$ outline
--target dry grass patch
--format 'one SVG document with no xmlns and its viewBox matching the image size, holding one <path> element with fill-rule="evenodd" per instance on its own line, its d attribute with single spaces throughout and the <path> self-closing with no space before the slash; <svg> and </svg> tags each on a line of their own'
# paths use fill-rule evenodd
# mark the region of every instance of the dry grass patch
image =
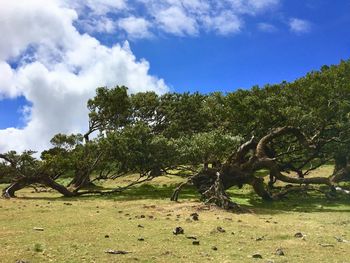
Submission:
<svg viewBox="0 0 350 263">
<path fill-rule="evenodd" d="M 230 190 L 232 197 L 251 211 L 251 213 L 239 214 L 230 213 L 213 207 L 209 208 L 198 201 L 198 197 L 191 188 L 185 189 L 179 203 L 173 203 L 167 200 L 175 182 L 170 178 L 165 178 L 148 185 L 137 187 L 120 195 L 101 197 L 85 197 L 76 199 L 61 198 L 57 193 L 31 193 L 31 188 L 19 192 L 19 199 L 0 200 L 0 254 L 1 262 L 15 262 L 20 259 L 32 262 L 265 262 L 269 261 L 274 262 L 349 262 L 350 244 L 345 241 L 350 240 L 349 213 L 350 207 L 348 198 L 332 201 L 327 201 L 324 196 L 313 194 L 306 196 L 292 196 L 288 200 L 272 203 L 264 202 L 254 195 L 249 188 Z M 109 249 L 132 252 L 125 255 L 112 255 L 104 252 Z M 173 235 L 173 229 L 178 226 L 184 229 L 184 235 Z M 299 231 L 305 236 L 301 239 L 293 236 Z M 259 253 L 263 259 L 252 259 L 254 253 Z M 193 212 L 200 216 L 198 222 L 192 219 Z M 278 248 L 282 249 L 285 255 L 275 255 Z M 200 245 L 192 245 L 195 237 Z M 105 186 L 110 187 L 111 183 L 106 181 Z M 44 230 L 34 230 L 35 226 Z"/>
</svg>

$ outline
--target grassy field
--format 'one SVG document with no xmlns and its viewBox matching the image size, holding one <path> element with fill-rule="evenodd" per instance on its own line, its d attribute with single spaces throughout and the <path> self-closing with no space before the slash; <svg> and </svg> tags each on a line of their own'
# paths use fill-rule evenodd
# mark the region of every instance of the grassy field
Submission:
<svg viewBox="0 0 350 263">
<path fill-rule="evenodd" d="M 20 191 L 17 199 L 6 200 L 0 199 L 0 262 L 15 262 L 19 260 L 26 262 L 350 262 L 350 219 L 350 198 L 341 196 L 336 200 L 330 201 L 320 194 L 295 195 L 285 200 L 272 203 L 263 201 L 250 191 L 249 187 L 230 190 L 232 198 L 251 211 L 250 213 L 236 214 L 203 205 L 198 201 L 198 197 L 191 188 L 186 188 L 180 197 L 180 203 L 171 203 L 168 198 L 179 178 L 162 177 L 149 184 L 136 187 L 122 194 L 100 197 L 88 197 L 67 199 L 54 192 L 33 193 L 31 188 Z M 105 253 L 107 249 L 129 251 L 127 255 L 114 255 Z M 184 235 L 173 235 L 173 229 L 179 226 L 184 229 Z M 332 167 L 325 167 L 316 173 L 327 174 Z M 199 221 L 193 221 L 191 213 L 198 213 Z M 277 249 L 282 249 L 284 256 L 275 254 Z M 297 232 L 303 233 L 303 238 L 294 237 Z M 251 258 L 256 253 L 261 255 L 262 259 Z M 111 187 L 113 183 L 107 182 L 102 186 Z M 195 237 L 200 245 L 192 245 Z"/>
</svg>

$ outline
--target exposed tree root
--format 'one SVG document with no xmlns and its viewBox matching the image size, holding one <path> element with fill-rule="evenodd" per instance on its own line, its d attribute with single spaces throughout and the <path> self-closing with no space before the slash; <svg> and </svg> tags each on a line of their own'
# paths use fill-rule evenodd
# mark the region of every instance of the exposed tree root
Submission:
<svg viewBox="0 0 350 263">
<path fill-rule="evenodd" d="M 291 135 L 295 137 L 302 147 L 313 152 L 313 158 L 317 157 L 317 151 L 320 150 L 318 146 L 314 145 L 312 141 L 307 139 L 301 131 L 294 127 L 284 127 L 274 130 L 262 138 L 257 143 L 253 138 L 239 147 L 238 150 L 231 154 L 225 163 L 219 169 L 211 168 L 204 169 L 190 179 L 191 181 L 201 195 L 204 202 L 214 204 L 225 209 L 235 209 L 239 206 L 232 201 L 225 191 L 234 186 L 242 187 L 242 185 L 247 184 L 251 185 L 256 193 L 258 195 L 265 200 L 278 200 L 293 192 L 304 192 L 308 190 L 315 190 L 317 189 L 309 186 L 311 185 L 324 185 L 328 186 L 330 190 L 327 194 L 334 194 L 334 181 L 337 176 L 329 177 L 311 177 L 305 178 L 304 175 L 297 177 L 293 177 L 283 174 L 276 158 L 267 152 L 274 140 L 282 136 Z M 272 188 L 273 184 L 276 180 L 297 185 L 282 190 L 282 191 L 275 193 L 270 192 Z M 270 182 L 269 187 L 265 185 L 263 178 L 255 176 L 256 171 L 263 169 L 269 170 Z M 184 184 L 181 184 L 175 191 L 171 199 L 175 201 L 178 199 L 179 193 Z M 344 178 L 344 173 L 350 172 L 350 167 L 349 170 L 344 169 L 340 171 Z M 285 167 L 294 167 L 291 163 Z"/>
</svg>

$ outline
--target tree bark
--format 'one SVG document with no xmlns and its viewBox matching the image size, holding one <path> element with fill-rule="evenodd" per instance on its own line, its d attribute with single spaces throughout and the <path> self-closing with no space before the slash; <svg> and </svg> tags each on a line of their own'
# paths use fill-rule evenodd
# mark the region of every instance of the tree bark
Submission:
<svg viewBox="0 0 350 263">
<path fill-rule="evenodd" d="M 2 193 L 2 197 L 7 198 L 12 198 L 16 197 L 15 194 L 18 191 L 33 184 L 41 184 L 49 187 L 57 191 L 63 195 L 63 196 L 68 197 L 76 196 L 78 194 L 76 193 L 71 191 L 62 185 L 61 185 L 56 182 L 50 177 L 46 175 L 39 175 L 41 176 L 29 177 L 24 177 L 16 179 L 16 180 L 4 189 L 3 189 Z"/>
<path fill-rule="evenodd" d="M 73 179 L 71 181 L 68 185 L 68 187 L 69 187 L 76 190 L 77 189 L 85 188 L 88 187 L 93 186 L 95 185 L 91 182 L 90 175 L 90 174 L 83 173 L 81 172 L 77 172 Z"/>
<path fill-rule="evenodd" d="M 236 151 L 232 153 L 224 164 L 218 168 L 210 168 L 204 169 L 194 176 L 190 178 L 189 182 L 193 184 L 202 197 L 205 202 L 213 203 L 225 209 L 231 209 L 238 206 L 230 198 L 225 191 L 234 186 L 242 187 L 245 184 L 249 184 L 260 197 L 265 200 L 274 200 L 282 197 L 291 192 L 296 192 L 298 187 L 311 184 L 326 185 L 333 189 L 334 187 L 331 178 L 325 177 L 313 177 L 307 178 L 287 176 L 282 173 L 274 157 L 275 154 L 269 145 L 273 140 L 285 135 L 293 135 L 299 142 L 304 147 L 311 151 L 316 151 L 316 147 L 305 136 L 298 128 L 288 126 L 280 128 L 274 130 L 256 142 L 254 138 L 241 145 Z M 270 190 L 275 180 L 279 180 L 289 184 L 295 184 L 299 185 L 291 190 L 285 191 L 275 194 L 271 193 L 265 184 L 263 178 L 255 176 L 255 172 L 262 169 L 268 169 L 270 178 Z M 180 191 L 183 185 L 176 190 L 173 196 L 172 200 L 177 200 Z"/>
</svg>

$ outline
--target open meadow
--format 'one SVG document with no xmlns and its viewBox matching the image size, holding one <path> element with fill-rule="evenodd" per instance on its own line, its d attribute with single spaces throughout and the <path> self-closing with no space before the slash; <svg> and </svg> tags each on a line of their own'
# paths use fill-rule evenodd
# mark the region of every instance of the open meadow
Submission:
<svg viewBox="0 0 350 263">
<path fill-rule="evenodd" d="M 350 244 L 350 209 L 349 198 L 340 196 L 335 200 L 327 200 L 323 194 L 313 193 L 291 195 L 282 201 L 272 202 L 263 201 L 247 186 L 242 189 L 235 188 L 229 191 L 232 198 L 247 209 L 246 213 L 238 214 L 207 206 L 200 202 L 197 192 L 188 187 L 182 192 L 178 203 L 170 202 L 169 198 L 175 185 L 183 179 L 174 177 L 160 177 L 147 184 L 135 187 L 121 194 L 102 196 L 91 196 L 75 198 L 64 198 L 54 192 L 33 193 L 34 188 L 27 188 L 18 192 L 18 198 L 8 200 L 0 199 L 0 261 L 5 263 L 9 262 L 349 262 Z M 110 249 L 131 252 L 127 254 L 109 254 L 105 252 Z M 313 174 L 328 173 L 333 167 L 325 166 Z M 184 234 L 174 235 L 173 230 L 177 227 L 183 227 Z M 117 182 L 110 181 L 101 183 L 101 187 L 110 187 Z M 124 177 L 118 184 L 126 182 L 132 178 Z M 198 213 L 198 221 L 195 217 L 194 213 Z M 301 233 L 299 237 L 294 234 Z"/>
</svg>

